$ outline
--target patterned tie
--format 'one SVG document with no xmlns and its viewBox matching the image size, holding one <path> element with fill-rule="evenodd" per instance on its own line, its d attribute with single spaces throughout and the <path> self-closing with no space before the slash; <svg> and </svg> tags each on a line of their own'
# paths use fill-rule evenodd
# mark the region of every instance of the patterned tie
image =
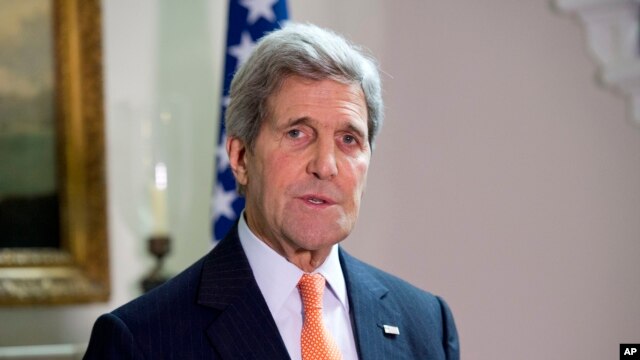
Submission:
<svg viewBox="0 0 640 360">
<path fill-rule="evenodd" d="M 304 315 L 304 320 L 301 337 L 302 360 L 337 360 L 342 359 L 340 351 L 335 341 L 324 325 L 322 314 L 322 307 L 323 293 L 325 286 L 325 278 L 319 274 L 304 274 L 298 284 L 298 288 L 302 299 Z"/>
</svg>

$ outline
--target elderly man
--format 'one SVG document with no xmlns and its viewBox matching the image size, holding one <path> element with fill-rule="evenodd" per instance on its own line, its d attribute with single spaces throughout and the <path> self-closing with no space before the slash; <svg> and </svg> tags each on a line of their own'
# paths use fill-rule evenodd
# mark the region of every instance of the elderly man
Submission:
<svg viewBox="0 0 640 360">
<path fill-rule="evenodd" d="M 234 77 L 226 116 L 227 140 L 226 147 L 239 190 L 246 198 L 246 207 L 237 225 L 209 254 L 163 286 L 98 319 L 93 330 L 86 358 L 150 359 L 459 359 L 457 334 L 451 312 L 443 300 L 351 257 L 337 245 L 351 233 L 358 215 L 374 141 L 383 117 L 380 81 L 375 64 L 356 47 L 334 33 L 309 25 L 292 24 L 263 38 L 250 58 Z"/>
</svg>

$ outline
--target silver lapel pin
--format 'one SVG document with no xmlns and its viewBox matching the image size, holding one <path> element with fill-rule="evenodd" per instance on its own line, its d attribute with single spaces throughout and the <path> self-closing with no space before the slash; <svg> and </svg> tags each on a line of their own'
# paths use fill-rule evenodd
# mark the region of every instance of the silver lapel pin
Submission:
<svg viewBox="0 0 640 360">
<path fill-rule="evenodd" d="M 397 326 L 387 325 L 383 325 L 383 329 L 385 334 L 395 335 L 399 335 L 400 334 L 399 329 Z"/>
</svg>

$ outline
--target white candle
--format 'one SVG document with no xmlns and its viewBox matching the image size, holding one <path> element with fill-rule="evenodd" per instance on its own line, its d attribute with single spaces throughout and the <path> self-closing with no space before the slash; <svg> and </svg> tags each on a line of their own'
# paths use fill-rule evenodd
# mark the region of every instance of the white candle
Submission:
<svg viewBox="0 0 640 360">
<path fill-rule="evenodd" d="M 165 163 L 157 163 L 155 166 L 155 177 L 153 186 L 151 188 L 152 211 L 153 217 L 153 226 L 152 231 L 154 235 L 168 235 L 167 195 L 167 171 Z"/>
</svg>

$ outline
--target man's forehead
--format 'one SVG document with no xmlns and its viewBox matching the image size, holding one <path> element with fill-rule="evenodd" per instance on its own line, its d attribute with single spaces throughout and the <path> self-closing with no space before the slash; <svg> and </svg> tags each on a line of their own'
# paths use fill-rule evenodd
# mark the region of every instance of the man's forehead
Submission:
<svg viewBox="0 0 640 360">
<path fill-rule="evenodd" d="M 346 115 L 351 112 L 358 117 L 367 118 L 368 112 L 364 93 L 359 83 L 345 83 L 330 79 L 316 80 L 295 76 L 289 76 L 282 84 L 268 99 L 268 104 L 270 111 L 304 110 L 306 106 L 312 106 L 330 108 Z"/>
</svg>

